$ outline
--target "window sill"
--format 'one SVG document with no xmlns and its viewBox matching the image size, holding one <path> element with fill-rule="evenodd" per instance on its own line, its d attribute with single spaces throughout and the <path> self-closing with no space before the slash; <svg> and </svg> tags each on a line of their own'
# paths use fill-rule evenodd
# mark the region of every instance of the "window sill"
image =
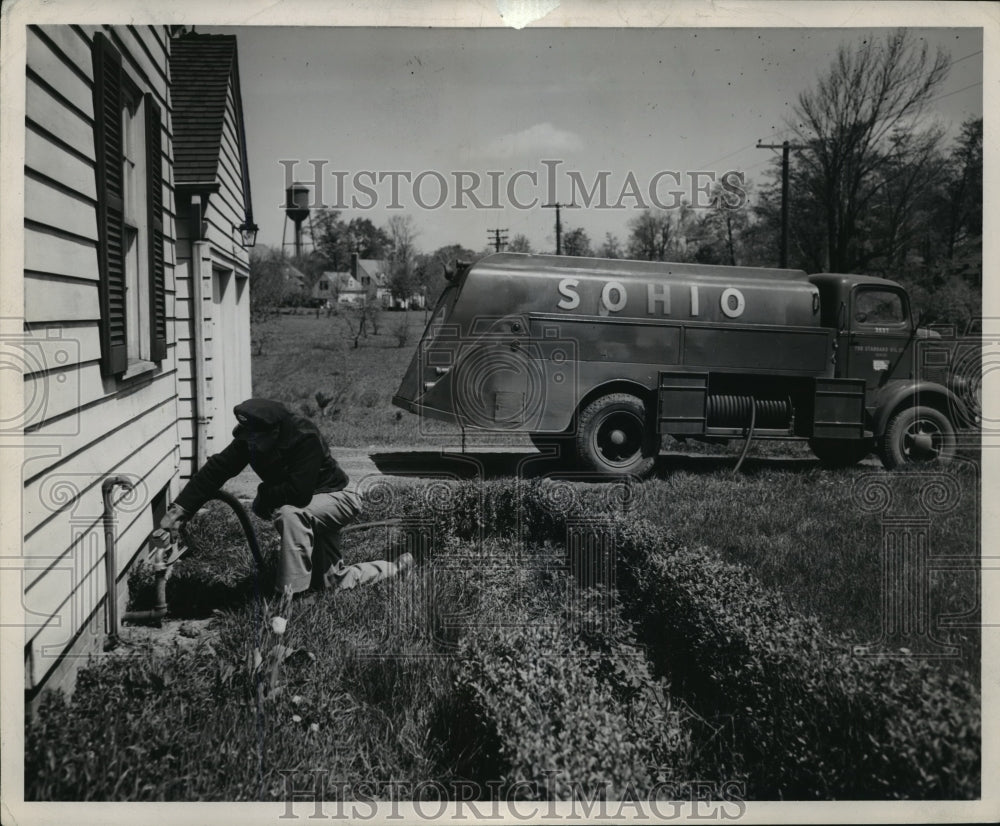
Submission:
<svg viewBox="0 0 1000 826">
<path fill-rule="evenodd" d="M 122 381 L 129 381 L 154 372 L 158 366 L 155 362 L 135 359 L 130 359 L 126 371 L 118 377 Z"/>
</svg>

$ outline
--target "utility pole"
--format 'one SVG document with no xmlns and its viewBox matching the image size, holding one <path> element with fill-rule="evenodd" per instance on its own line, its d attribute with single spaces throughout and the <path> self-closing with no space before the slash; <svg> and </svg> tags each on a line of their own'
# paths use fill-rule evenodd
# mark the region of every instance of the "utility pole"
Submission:
<svg viewBox="0 0 1000 826">
<path fill-rule="evenodd" d="M 543 208 L 554 208 L 556 211 L 555 230 L 556 236 L 556 255 L 562 255 L 562 236 L 561 213 L 560 211 L 562 207 L 573 206 L 575 205 L 567 205 L 557 202 L 555 203 L 543 205 Z"/>
<path fill-rule="evenodd" d="M 781 213 L 780 268 L 788 268 L 789 213 L 789 159 L 791 150 L 806 148 L 802 145 L 792 144 L 787 140 L 780 144 L 767 144 L 757 143 L 756 148 L 763 149 L 782 149 L 782 188 Z"/>
<path fill-rule="evenodd" d="M 507 245 L 507 229 L 496 228 L 492 230 L 487 231 L 488 238 L 494 245 L 496 252 L 500 252 L 503 246 Z"/>
</svg>

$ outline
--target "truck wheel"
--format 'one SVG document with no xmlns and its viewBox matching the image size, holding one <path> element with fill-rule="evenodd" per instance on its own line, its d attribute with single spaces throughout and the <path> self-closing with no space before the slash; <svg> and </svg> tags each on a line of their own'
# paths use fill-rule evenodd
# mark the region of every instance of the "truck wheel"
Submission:
<svg viewBox="0 0 1000 826">
<path fill-rule="evenodd" d="M 871 453 L 873 445 L 870 440 L 822 439 L 809 439 L 810 447 L 822 466 L 829 468 L 843 468 L 855 465 Z"/>
<path fill-rule="evenodd" d="M 954 456 L 956 445 L 955 431 L 949 419 L 936 409 L 924 406 L 914 406 L 903 410 L 895 415 L 890 422 L 883 437 L 880 449 L 880 457 L 885 468 L 892 469 L 908 464 L 933 461 L 947 462 Z"/>
<path fill-rule="evenodd" d="M 580 415 L 576 440 L 577 453 L 583 465 L 589 469 L 605 475 L 620 476 L 627 475 L 646 477 L 651 471 L 659 451 L 660 437 L 647 426 L 645 407 L 641 400 L 629 394 L 615 393 L 599 398 L 586 407 Z"/>
</svg>

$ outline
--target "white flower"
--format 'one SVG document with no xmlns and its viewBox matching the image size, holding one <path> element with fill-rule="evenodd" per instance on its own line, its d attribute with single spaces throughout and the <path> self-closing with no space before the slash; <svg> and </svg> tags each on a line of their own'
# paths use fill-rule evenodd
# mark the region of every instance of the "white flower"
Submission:
<svg viewBox="0 0 1000 826">
<path fill-rule="evenodd" d="M 314 722 L 315 723 L 311 723 L 309 727 L 311 732 L 318 732 L 319 730 L 319 724 Z"/>
<path fill-rule="evenodd" d="M 304 698 L 300 695 L 294 695 L 291 699 L 292 703 L 297 705 L 303 702 Z"/>
<path fill-rule="evenodd" d="M 296 714 L 292 716 L 292 720 L 293 722 L 298 723 L 302 720 L 301 716 Z"/>
<path fill-rule="evenodd" d="M 286 618 L 278 616 L 274 616 L 271 621 L 271 627 L 274 633 L 279 635 L 283 634 L 286 628 L 287 622 Z"/>
</svg>

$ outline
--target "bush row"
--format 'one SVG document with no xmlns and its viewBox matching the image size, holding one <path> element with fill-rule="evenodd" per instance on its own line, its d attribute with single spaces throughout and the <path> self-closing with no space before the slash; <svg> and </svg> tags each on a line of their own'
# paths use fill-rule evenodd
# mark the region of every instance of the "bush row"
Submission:
<svg viewBox="0 0 1000 826">
<path fill-rule="evenodd" d="M 778 595 L 760 585 L 746 568 L 721 561 L 709 550 L 681 548 L 666 530 L 647 523 L 632 512 L 640 487 L 587 488 L 533 481 L 490 483 L 442 483 L 423 489 L 397 489 L 391 503 L 394 515 L 430 520 L 434 530 L 471 538 L 490 534 L 517 535 L 539 543 L 565 541 L 569 521 L 582 516 L 599 517 L 614 530 L 619 586 L 627 616 L 634 621 L 656 667 L 670 679 L 674 691 L 706 719 L 703 740 L 717 745 L 700 751 L 701 771 L 732 779 L 748 777 L 748 793 L 757 798 L 973 798 L 980 790 L 980 696 L 968 675 L 944 675 L 931 664 L 908 657 L 854 657 L 849 641 L 826 633 L 816 621 L 792 611 Z M 529 650 L 544 659 L 528 630 L 479 641 L 484 651 Z M 493 698 L 483 718 L 520 720 L 517 702 Z M 492 672 L 487 661 L 478 679 L 499 686 L 512 675 Z M 510 766 L 521 766 L 516 745 L 507 745 Z M 529 737 L 531 725 L 510 723 Z M 562 709 L 552 719 L 570 719 Z"/>
<path fill-rule="evenodd" d="M 758 798 L 880 799 L 885 798 L 975 798 L 980 790 L 980 697 L 967 679 L 942 674 L 930 664 L 907 657 L 854 657 L 848 640 L 827 635 L 815 621 L 792 612 L 776 594 L 763 588 L 743 567 L 725 563 L 705 551 L 676 548 L 665 531 L 644 524 L 621 522 L 618 532 L 620 582 L 630 614 L 641 624 L 640 635 L 657 667 L 670 676 L 676 692 L 714 723 L 729 731 L 715 754 L 705 756 L 717 770 L 727 762 L 731 771 L 749 774 L 749 795 Z"/>
<path fill-rule="evenodd" d="M 598 631 L 607 644 L 595 648 L 587 644 L 571 620 L 553 617 L 554 624 L 499 627 L 478 630 L 464 639 L 455 662 L 456 707 L 461 710 L 453 726 L 462 733 L 458 750 L 466 749 L 462 766 L 470 776 L 500 781 L 506 799 L 561 800 L 621 799 L 636 795 L 644 798 L 667 785 L 674 794 L 680 779 L 686 779 L 690 744 L 686 724 L 671 709 L 662 687 L 650 674 L 643 656 L 627 633 L 618 630 Z M 591 638 L 599 628 L 615 628 L 600 611 L 576 618 L 589 623 Z"/>
</svg>

